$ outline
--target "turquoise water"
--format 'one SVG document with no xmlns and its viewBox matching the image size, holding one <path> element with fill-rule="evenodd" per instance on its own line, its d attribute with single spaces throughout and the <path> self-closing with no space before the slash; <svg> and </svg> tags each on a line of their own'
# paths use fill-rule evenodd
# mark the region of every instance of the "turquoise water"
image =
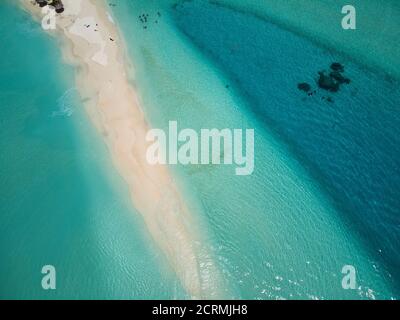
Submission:
<svg viewBox="0 0 400 320">
<path fill-rule="evenodd" d="M 378 73 L 373 73 L 355 64 L 337 53 L 316 47 L 313 43 L 254 16 L 217 6 L 205 6 L 200 2 L 192 2 L 176 8 L 177 23 L 183 31 L 227 72 L 240 92 L 250 101 L 249 108 L 260 121 L 273 130 L 276 136 L 287 144 L 293 153 L 332 199 L 343 219 L 364 239 L 367 248 L 378 259 L 383 261 L 388 275 L 398 277 L 400 235 L 399 231 L 400 183 L 399 167 L 400 143 L 399 119 L 400 89 L 399 82 Z M 341 61 L 346 67 L 346 73 L 353 82 L 337 94 L 330 95 L 336 101 L 332 104 L 322 100 L 327 94 L 320 90 L 310 99 L 296 89 L 296 84 L 305 81 L 314 84 L 317 71 L 326 69 L 333 61 Z"/>
<path fill-rule="evenodd" d="M 381 1 L 377 0 L 354 0 L 350 2 L 343 0 L 284 0 L 270 1 L 250 0 L 246 1 L 240 0 L 213 0 L 212 3 L 221 4 L 256 16 L 285 27 L 295 33 L 315 41 L 328 48 L 336 48 L 344 55 L 371 69 L 382 70 L 400 79 L 400 63 L 398 57 L 400 53 L 400 47 L 397 40 L 400 36 L 399 22 L 400 18 L 400 3 L 396 0 Z M 342 8 L 350 4 L 356 8 L 356 30 L 342 30 L 341 21 L 343 17 Z"/>
<path fill-rule="evenodd" d="M 311 42 L 273 24 L 252 15 L 215 5 L 204 6 L 202 2 L 190 2 L 176 8 L 175 15 L 180 29 L 228 73 L 234 85 L 249 102 L 249 109 L 257 119 L 274 132 L 275 136 L 286 143 L 293 154 L 310 173 L 338 209 L 343 220 L 352 227 L 352 231 L 363 238 L 366 247 L 376 259 L 381 260 L 388 276 L 398 279 L 400 264 L 400 234 L 399 230 L 400 186 L 399 160 L 400 150 L 400 118 L 399 114 L 400 96 L 400 82 L 377 72 L 373 73 L 345 58 L 336 52 L 317 47 Z M 346 75 L 353 81 L 336 94 L 328 94 L 320 89 L 311 98 L 298 90 L 296 84 L 306 81 L 316 88 L 315 79 L 317 71 L 327 69 L 333 61 L 340 61 L 345 65 Z M 333 103 L 326 102 L 326 96 L 331 96 Z M 399 282 L 394 280 L 392 284 L 398 287 Z"/>
<path fill-rule="evenodd" d="M 162 298 L 169 299 L 186 297 L 178 281 L 146 233 L 143 221 L 131 207 L 128 193 L 119 176 L 112 167 L 103 143 L 86 117 L 74 87 L 73 69 L 62 63 L 58 43 L 41 31 L 38 24 L 31 21 L 30 17 L 9 2 L 2 1 L 0 5 L 0 33 L 2 37 L 0 52 L 0 275 L 0 298 L 27 299 L 105 298 L 109 299 L 126 298 Z M 41 267 L 48 264 L 54 265 L 57 273 L 57 290 L 44 291 L 41 286 Z"/>
<path fill-rule="evenodd" d="M 204 245 L 220 272 L 223 297 L 255 299 L 386 299 L 398 297 L 398 201 L 397 197 L 398 183 L 398 84 L 395 80 L 367 70 L 338 54 L 250 14 L 210 4 L 206 1 L 181 2 L 174 0 L 155 0 L 141 1 L 119 0 L 112 12 L 127 42 L 129 55 L 135 67 L 131 71 L 131 82 L 138 87 L 144 110 L 153 126 L 166 128 L 170 120 L 177 120 L 179 128 L 255 128 L 255 170 L 252 176 L 234 176 L 234 166 L 170 166 L 193 213 L 199 219 Z M 140 217 L 131 206 L 126 188 L 111 164 L 103 143 L 86 117 L 74 86 L 72 68 L 62 64 L 57 42 L 44 34 L 36 24 L 9 2 L 0 4 L 0 32 L 8 44 L 0 49 L 0 284 L 0 298 L 187 298 L 178 279 L 151 240 Z M 334 96 L 333 105 L 321 100 L 322 92 L 310 98 L 296 88 L 299 81 L 313 83 L 316 72 L 337 58 L 343 63 L 352 83 Z M 40 269 L 46 263 L 57 267 L 57 291 L 42 291 Z M 342 267 L 349 264 L 355 266 L 357 273 L 357 290 L 345 290 L 341 287 Z M 145 12 L 150 15 L 145 26 L 138 17 Z M 29 56 L 25 54 L 24 47 L 32 48 Z"/>
<path fill-rule="evenodd" d="M 319 68 L 337 57 L 307 41 L 247 14 L 242 14 L 200 1 L 191 1 L 176 7 L 177 1 L 149 1 L 141 4 L 121 0 L 114 12 L 124 32 L 136 69 L 133 77 L 141 92 L 143 105 L 154 126 L 166 128 L 169 120 L 177 120 L 181 128 L 256 128 L 256 169 L 251 177 L 235 177 L 231 167 L 203 166 L 174 168 L 186 190 L 190 190 L 192 202 L 197 204 L 196 213 L 204 219 L 213 254 L 225 279 L 227 295 L 238 298 L 263 299 L 296 298 L 388 298 L 396 296 L 394 267 L 390 265 L 390 250 L 396 249 L 397 226 L 384 217 L 371 214 L 372 223 L 366 224 L 357 214 L 350 214 L 344 204 L 352 188 L 342 190 L 343 197 L 338 201 L 304 160 L 301 154 L 297 154 L 284 133 L 277 132 L 275 122 L 269 120 L 261 108 L 266 105 L 279 116 L 280 125 L 304 141 L 307 147 L 314 142 L 307 140 L 306 134 L 315 132 L 321 127 L 306 129 L 304 121 L 295 122 L 295 117 L 304 113 L 323 126 L 327 120 L 332 129 L 332 118 L 355 100 L 345 101 L 344 93 L 337 97 L 335 104 L 339 110 L 311 99 L 303 101 L 296 84 L 301 80 L 312 81 Z M 346 60 L 346 65 L 359 88 L 361 99 L 369 100 L 373 95 L 365 96 L 369 88 L 377 84 L 376 91 L 390 94 L 387 104 L 381 103 L 389 113 L 397 96 L 395 84 L 365 72 Z M 346 264 L 354 264 L 358 273 L 358 290 L 346 291 L 341 288 L 341 267 Z M 387 222 L 381 236 L 374 228 L 373 239 L 367 244 L 364 235 L 374 227 L 374 219 Z M 299 66 L 292 54 L 299 46 L 311 59 Z M 383 198 L 391 207 L 387 214 L 396 220 L 397 200 L 390 195 Z M 395 133 L 395 115 L 391 126 L 385 128 L 389 142 Z M 149 21 L 144 25 L 137 17 L 141 14 L 149 14 Z M 339 143 L 348 143 L 344 135 L 338 135 Z M 394 176 L 386 182 L 394 186 L 398 179 Z M 338 154 L 337 166 L 346 165 Z M 280 54 L 285 63 L 272 59 Z M 366 178 L 361 177 L 354 185 L 361 185 Z M 378 248 L 384 253 L 386 260 L 376 253 Z M 285 127 L 290 119 L 296 124 Z M 314 144 L 314 156 L 320 148 Z M 335 142 L 332 133 L 327 141 Z M 361 88 L 365 80 L 370 87 Z M 323 149 L 323 156 L 332 156 Z M 298 112 L 290 114 L 297 105 Z M 326 130 L 316 137 L 327 135 Z M 276 50 L 268 56 L 268 49 Z M 355 199 L 353 206 L 362 201 Z M 388 229 L 392 234 L 385 238 Z M 364 138 L 363 132 L 357 141 Z M 345 92 L 351 96 L 350 88 Z"/>
</svg>

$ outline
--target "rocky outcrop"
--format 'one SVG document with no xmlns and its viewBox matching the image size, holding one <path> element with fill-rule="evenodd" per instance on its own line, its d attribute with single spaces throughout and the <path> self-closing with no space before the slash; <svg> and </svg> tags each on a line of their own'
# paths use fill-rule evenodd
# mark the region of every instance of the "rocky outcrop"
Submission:
<svg viewBox="0 0 400 320">
<path fill-rule="evenodd" d="M 36 2 L 40 7 L 44 7 L 48 5 L 54 7 L 54 8 L 57 13 L 61 13 L 64 12 L 64 8 L 63 4 L 61 0 L 35 0 Z"/>
</svg>

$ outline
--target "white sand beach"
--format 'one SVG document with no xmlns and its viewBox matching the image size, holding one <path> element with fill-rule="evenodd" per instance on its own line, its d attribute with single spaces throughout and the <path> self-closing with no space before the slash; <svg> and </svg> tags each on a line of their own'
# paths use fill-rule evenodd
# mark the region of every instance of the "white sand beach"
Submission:
<svg viewBox="0 0 400 320">
<path fill-rule="evenodd" d="M 65 12 L 56 16 L 57 29 L 47 31 L 62 39 L 64 44 L 63 53 L 67 62 L 78 66 L 76 80 L 81 95 L 91 119 L 104 138 L 116 167 L 128 185 L 134 205 L 141 214 L 153 239 L 165 254 L 184 287 L 193 298 L 217 298 L 216 293 L 205 285 L 201 274 L 200 265 L 207 261 L 207 275 L 213 275 L 216 279 L 204 281 L 215 286 L 218 278 L 214 265 L 208 258 L 201 257 L 194 245 L 202 242 L 202 236 L 197 232 L 195 215 L 189 211 L 167 167 L 162 165 L 152 166 L 146 160 L 146 150 L 148 145 L 145 139 L 149 126 L 140 107 L 137 93 L 127 78 L 127 60 L 125 46 L 116 25 L 107 9 L 107 4 L 102 1 L 63 0 Z M 20 0 L 23 6 L 39 20 L 43 17 L 41 9 L 30 0 Z"/>
</svg>

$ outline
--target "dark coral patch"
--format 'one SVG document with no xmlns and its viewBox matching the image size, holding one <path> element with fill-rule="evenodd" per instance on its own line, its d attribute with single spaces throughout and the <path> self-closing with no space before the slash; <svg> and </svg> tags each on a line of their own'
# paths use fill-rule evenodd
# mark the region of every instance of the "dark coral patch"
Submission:
<svg viewBox="0 0 400 320">
<path fill-rule="evenodd" d="M 345 77 L 338 71 L 333 71 L 330 73 L 330 77 L 334 79 L 340 84 L 349 84 L 351 80 Z"/>
<path fill-rule="evenodd" d="M 322 71 L 317 74 L 319 74 L 318 85 L 321 89 L 327 90 L 332 92 L 336 92 L 339 90 L 340 84 L 340 83 L 330 76 L 325 74 L 325 71 Z"/>
<path fill-rule="evenodd" d="M 350 84 L 351 80 L 344 75 L 344 71 L 345 69 L 343 65 L 337 62 L 333 62 L 330 66 L 330 70 L 323 70 L 318 72 L 318 77 L 315 81 L 320 89 L 328 91 L 334 93 L 338 92 L 343 84 Z M 313 92 L 312 86 L 305 82 L 301 83 L 298 83 L 297 87 L 301 91 L 303 91 L 310 97 L 318 93 L 314 90 Z M 333 98 L 328 96 L 322 96 L 321 99 L 330 103 L 334 102 Z"/>
<path fill-rule="evenodd" d="M 298 89 L 307 93 L 310 91 L 311 91 L 311 85 L 310 85 L 307 83 L 299 83 L 298 85 Z"/>
<path fill-rule="evenodd" d="M 337 62 L 333 62 L 335 63 L 332 63 L 330 67 L 333 71 L 340 72 L 344 72 L 344 66 Z"/>
</svg>

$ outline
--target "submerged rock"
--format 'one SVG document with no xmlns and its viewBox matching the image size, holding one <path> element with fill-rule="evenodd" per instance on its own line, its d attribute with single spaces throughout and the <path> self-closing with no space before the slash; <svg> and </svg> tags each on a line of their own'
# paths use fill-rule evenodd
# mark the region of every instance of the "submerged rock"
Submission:
<svg viewBox="0 0 400 320">
<path fill-rule="evenodd" d="M 331 97 L 327 97 L 327 99 L 326 100 L 331 103 L 335 102 L 334 101 Z"/>
<path fill-rule="evenodd" d="M 344 66 L 337 62 L 333 62 L 335 63 L 332 63 L 330 67 L 333 71 L 340 72 L 344 72 Z"/>
<path fill-rule="evenodd" d="M 318 87 L 324 90 L 329 91 L 334 93 L 339 91 L 343 84 L 348 84 L 351 82 L 350 79 L 344 76 L 344 66 L 337 62 L 333 62 L 330 66 L 330 70 L 323 70 L 318 72 L 319 77 L 316 80 Z M 297 85 L 298 89 L 305 92 L 309 96 L 313 96 L 317 91 L 311 91 L 312 89 L 311 85 L 305 82 Z M 330 97 L 324 95 L 321 99 L 332 103 L 335 101 Z"/>
<path fill-rule="evenodd" d="M 321 88 L 332 92 L 336 92 L 339 90 L 340 84 L 335 79 L 330 76 L 328 76 L 325 74 L 326 73 L 322 71 L 317 74 L 319 74 L 318 85 Z"/>
<path fill-rule="evenodd" d="M 307 83 L 299 83 L 298 85 L 298 89 L 307 93 L 311 90 L 311 85 L 310 85 Z"/>
<path fill-rule="evenodd" d="M 340 84 L 345 84 L 343 83 L 349 84 L 351 80 L 345 77 L 338 71 L 333 71 L 330 73 L 330 77 L 334 79 Z"/>
</svg>

